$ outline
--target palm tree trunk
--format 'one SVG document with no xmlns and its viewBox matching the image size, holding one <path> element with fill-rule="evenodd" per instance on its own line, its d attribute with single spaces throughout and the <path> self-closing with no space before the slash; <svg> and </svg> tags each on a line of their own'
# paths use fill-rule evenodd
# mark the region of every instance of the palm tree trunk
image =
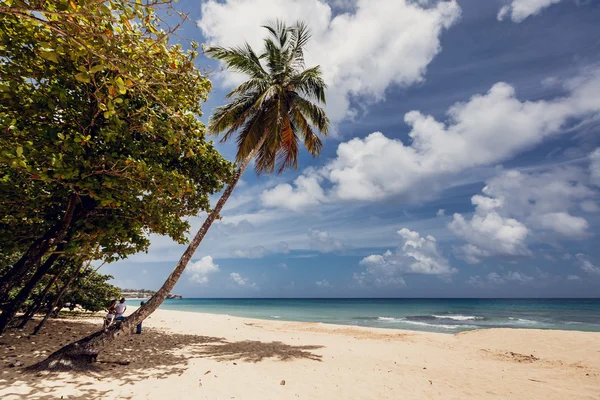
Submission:
<svg viewBox="0 0 600 400">
<path fill-rule="evenodd" d="M 16 314 L 27 300 L 32 292 L 40 281 L 50 269 L 58 258 L 60 257 L 60 253 L 52 253 L 47 259 L 36 271 L 26 284 L 21 289 L 15 298 L 4 308 L 2 313 L 0 316 L 0 335 L 3 334 L 10 323 L 14 318 Z M 60 244 L 56 249 L 63 248 Z"/>
<path fill-rule="evenodd" d="M 184 271 L 191 258 L 232 193 L 243 173 L 265 141 L 267 136 L 265 134 L 255 148 L 239 166 L 232 179 L 215 206 L 183 254 L 172 272 L 159 290 L 142 306 L 137 309 L 134 313 L 119 324 L 113 325 L 105 330 L 101 330 L 78 341 L 70 344 L 53 353 L 46 359 L 28 368 L 35 371 L 44 370 L 70 370 L 85 367 L 90 363 L 95 361 L 98 354 L 109 344 L 120 336 L 131 334 L 137 325 L 155 311 L 166 298 L 173 288 Z"/>
<path fill-rule="evenodd" d="M 44 289 L 36 299 L 34 303 L 29 308 L 23 317 L 17 328 L 22 330 L 33 317 L 41 308 L 51 288 L 57 281 L 61 275 L 64 270 L 62 268 L 55 272 L 54 276 L 49 282 Z"/>
<path fill-rule="evenodd" d="M 63 218 L 42 237 L 36 240 L 8 272 L 4 275 L 0 281 L 0 297 L 3 301 L 7 299 L 9 291 L 21 281 L 35 265 L 38 265 L 42 258 L 54 244 L 62 241 L 66 235 L 68 230 L 72 223 L 75 210 L 77 204 L 78 196 L 77 192 L 72 192 L 69 199 Z"/>
</svg>

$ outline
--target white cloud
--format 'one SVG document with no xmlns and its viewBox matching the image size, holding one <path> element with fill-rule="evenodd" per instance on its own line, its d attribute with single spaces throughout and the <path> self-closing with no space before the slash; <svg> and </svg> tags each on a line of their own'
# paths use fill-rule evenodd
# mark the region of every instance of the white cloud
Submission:
<svg viewBox="0 0 600 400">
<path fill-rule="evenodd" d="M 513 281 L 521 283 L 526 283 L 531 281 L 535 278 L 528 276 L 522 273 L 510 271 L 506 273 L 505 278 L 508 281 Z"/>
<path fill-rule="evenodd" d="M 186 268 L 185 272 L 189 277 L 191 281 L 201 284 L 205 284 L 209 282 L 208 276 L 215 273 L 220 272 L 218 264 L 216 264 L 211 256 L 206 256 L 195 262 L 190 263 Z"/>
<path fill-rule="evenodd" d="M 230 273 L 230 278 L 241 287 L 245 287 L 252 288 L 256 289 L 257 287 L 256 283 L 254 283 L 250 282 L 247 278 L 242 277 L 239 273 L 235 272 L 231 272 L 233 273 Z"/>
<path fill-rule="evenodd" d="M 425 7 L 417 2 L 405 0 L 358 0 L 345 12 L 334 16 L 329 5 L 321 0 L 229 0 L 222 2 L 211 0 L 202 4 L 202 18 L 197 22 L 209 44 L 236 46 L 246 41 L 255 48 L 261 48 L 266 31 L 260 27 L 268 21 L 278 18 L 290 23 L 300 20 L 306 21 L 312 31 L 312 39 L 307 47 L 306 62 L 308 66 L 321 65 L 325 81 L 329 84 L 327 110 L 330 118 L 335 122 L 354 115 L 358 112 L 351 105 L 351 96 L 361 96 L 363 100 L 376 101 L 383 99 L 386 88 L 393 84 L 405 86 L 422 81 L 428 65 L 441 49 L 440 34 L 457 21 L 460 15 L 460 8 L 455 1 L 441 1 L 434 5 Z M 225 84 L 234 85 L 241 81 L 240 77 L 227 73 L 225 77 Z"/>
<path fill-rule="evenodd" d="M 233 251 L 232 255 L 237 258 L 247 258 L 252 259 L 263 258 L 267 251 L 265 247 L 261 246 L 256 246 L 248 248 L 242 249 L 237 249 Z"/>
<path fill-rule="evenodd" d="M 508 271 L 502 276 L 495 272 L 492 272 L 487 275 L 487 279 L 490 283 L 497 284 L 503 284 L 509 282 L 516 282 L 522 284 L 528 283 L 534 280 L 534 278 L 530 276 L 524 274 L 520 272 L 512 271 Z"/>
<path fill-rule="evenodd" d="M 488 281 L 493 282 L 491 283 L 501 284 L 505 283 L 505 281 L 498 273 L 494 272 L 490 273 L 487 276 Z"/>
<path fill-rule="evenodd" d="M 458 236 L 467 241 L 467 244 L 459 249 L 467 262 L 474 263 L 480 262 L 483 257 L 502 255 L 517 256 L 529 255 L 530 253 L 525 244 L 525 240 L 528 234 L 528 228 L 513 218 L 504 218 L 497 213 L 496 209 L 502 206 L 502 201 L 477 195 L 472 197 L 472 202 L 476 207 L 475 213 L 470 220 L 466 219 L 459 213 L 454 214 L 453 220 L 448 227 Z"/>
<path fill-rule="evenodd" d="M 471 276 L 467 279 L 465 283 L 471 286 L 476 287 L 483 287 L 484 285 L 479 275 L 475 276 Z"/>
<path fill-rule="evenodd" d="M 319 287 L 326 288 L 330 288 L 331 286 L 329 282 L 325 279 L 324 280 L 318 281 L 316 281 L 316 285 Z"/>
<path fill-rule="evenodd" d="M 419 233 L 405 228 L 398 231 L 403 243 L 394 253 L 388 250 L 384 254 L 367 256 L 360 261 L 360 265 L 365 266 L 366 271 L 354 274 L 354 279 L 364 285 L 405 285 L 404 275 L 411 274 L 419 274 L 449 276 L 457 271 L 449 265 L 448 261 L 437 249 L 436 239 L 432 236 L 421 237 Z"/>
<path fill-rule="evenodd" d="M 527 17 L 537 15 L 544 9 L 552 5 L 560 2 L 562 0 L 512 0 L 510 3 L 502 7 L 497 16 L 497 20 L 502 21 L 505 17 L 509 16 L 513 22 L 519 23 L 526 19 Z"/>
<path fill-rule="evenodd" d="M 589 223 L 583 217 L 571 215 L 570 211 L 580 206 L 598 193 L 587 185 L 587 173 L 583 168 L 556 166 L 541 172 L 523 172 L 515 170 L 506 171 L 489 180 L 482 191 L 486 196 L 477 195 L 472 197 L 472 202 L 476 207 L 475 214 L 469 219 L 460 214 L 455 214 L 449 228 L 458 236 L 468 242 L 458 250 L 468 262 L 477 263 L 483 258 L 498 255 L 521 256 L 530 254 L 525 241 L 532 236 L 555 236 L 571 239 L 581 239 L 589 237 Z"/>
<path fill-rule="evenodd" d="M 556 212 L 554 213 L 547 213 L 539 216 L 539 225 L 543 228 L 553 230 L 566 236 L 571 236 L 576 237 L 585 235 L 589 226 L 588 222 L 583 218 L 573 216 L 565 212 Z"/>
<path fill-rule="evenodd" d="M 337 252 L 345 250 L 346 246 L 339 240 L 334 238 L 326 231 L 314 230 L 310 230 L 308 234 L 309 240 L 309 248 L 323 253 Z"/>
<path fill-rule="evenodd" d="M 320 178 L 314 175 L 310 176 L 300 175 L 294 182 L 295 188 L 286 183 L 264 191 L 261 196 L 262 203 L 266 206 L 275 207 L 282 207 L 297 211 L 303 210 L 317 205 L 325 201 L 325 194 L 319 183 Z"/>
<path fill-rule="evenodd" d="M 286 263 L 281 263 L 277 265 L 279 266 L 278 267 L 282 269 L 288 269 L 288 267 Z"/>
<path fill-rule="evenodd" d="M 445 216 L 445 209 L 439 209 L 436 214 L 436 216 L 441 217 Z"/>
<path fill-rule="evenodd" d="M 305 172 L 305 178 L 331 183 L 333 187 L 324 195 L 327 201 L 348 200 L 374 201 L 393 196 L 404 197 L 410 200 L 428 198 L 447 185 L 448 178 L 475 167 L 487 166 L 509 158 L 563 132 L 563 125 L 572 119 L 584 119 L 600 113 L 600 69 L 584 74 L 566 83 L 567 95 L 553 100 L 521 101 L 516 98 L 514 88 L 505 83 L 497 83 L 485 95 L 476 95 L 464 103 L 456 103 L 448 109 L 448 122 L 440 122 L 417 111 L 411 111 L 405 115 L 405 120 L 412 128 L 410 135 L 412 142 L 409 146 L 397 139 L 390 139 L 378 131 L 362 139 L 357 137 L 338 146 L 337 157 L 318 171 L 310 170 Z M 286 183 L 285 192 L 286 196 L 278 201 L 271 201 L 269 205 L 293 209 L 297 209 L 295 197 L 300 197 L 299 204 L 307 195 L 302 187 L 294 188 Z"/>
<path fill-rule="evenodd" d="M 595 186 L 600 186 L 600 148 L 597 148 L 590 156 L 590 167 L 591 180 L 592 184 L 597 185 Z"/>
<path fill-rule="evenodd" d="M 572 281 L 577 281 L 582 279 L 579 276 L 575 275 L 568 275 L 567 278 L 567 280 Z"/>
<path fill-rule="evenodd" d="M 586 220 L 569 214 L 569 210 L 576 209 L 581 202 L 594 197 L 597 193 L 585 183 L 588 179 L 586 171 L 582 168 L 557 166 L 541 172 L 522 172 L 514 170 L 507 171 L 488 181 L 482 193 L 503 201 L 502 212 L 523 221 L 528 225 L 536 229 L 552 231 L 572 238 L 583 237 L 587 235 L 588 224 Z"/>
<path fill-rule="evenodd" d="M 581 253 L 579 253 L 575 256 L 580 267 L 583 271 L 589 274 L 596 275 L 600 275 L 600 267 L 595 266 L 591 261 L 590 261 L 588 256 Z"/>
</svg>

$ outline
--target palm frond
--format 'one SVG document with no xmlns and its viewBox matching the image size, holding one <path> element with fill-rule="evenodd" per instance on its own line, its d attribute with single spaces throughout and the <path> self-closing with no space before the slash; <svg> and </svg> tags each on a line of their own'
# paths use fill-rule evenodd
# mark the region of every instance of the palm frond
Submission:
<svg viewBox="0 0 600 400">
<path fill-rule="evenodd" d="M 309 120 L 313 126 L 315 126 L 322 134 L 326 136 L 328 132 L 329 124 L 329 120 L 324 110 L 319 106 L 313 103 L 294 93 L 290 95 L 290 100 L 293 104 L 295 108 L 296 106 L 308 121 Z"/>
<path fill-rule="evenodd" d="M 248 91 L 259 92 L 257 93 L 263 92 L 267 89 L 270 84 L 270 80 L 262 78 L 251 78 L 244 82 L 237 87 L 232 91 L 225 96 L 229 98 L 236 96 L 241 96 L 245 95 Z"/>
<path fill-rule="evenodd" d="M 268 75 L 261 65 L 259 58 L 247 42 L 243 47 L 238 47 L 228 48 L 217 46 L 208 47 L 204 51 L 205 54 L 210 57 L 224 62 L 229 69 L 249 75 L 250 77 L 267 79 Z"/>
<path fill-rule="evenodd" d="M 327 85 L 322 78 L 320 66 L 316 66 L 305 70 L 290 77 L 289 85 L 295 90 L 326 105 L 325 92 Z"/>
<path fill-rule="evenodd" d="M 319 155 L 323 145 L 321 139 L 315 134 L 310 125 L 304 116 L 297 107 L 291 110 L 291 114 L 292 128 L 302 137 L 304 145 L 307 150 L 313 157 L 313 158 Z"/>
<path fill-rule="evenodd" d="M 230 102 L 222 106 L 216 107 L 209 119 L 208 130 L 210 134 L 217 135 L 229 129 L 233 126 L 238 126 L 244 122 L 239 120 L 245 112 L 254 104 L 259 96 L 256 94 L 237 97 Z"/>
<path fill-rule="evenodd" d="M 311 35 L 310 31 L 305 23 L 299 20 L 291 30 L 290 50 L 291 48 L 289 63 L 293 68 L 298 69 L 304 68 L 304 48 L 310 39 Z"/>
</svg>

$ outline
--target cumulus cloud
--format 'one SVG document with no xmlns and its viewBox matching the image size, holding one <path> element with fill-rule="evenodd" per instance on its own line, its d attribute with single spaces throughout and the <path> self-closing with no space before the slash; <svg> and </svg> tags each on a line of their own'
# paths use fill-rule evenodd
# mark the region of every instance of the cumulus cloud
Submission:
<svg viewBox="0 0 600 400">
<path fill-rule="evenodd" d="M 560 2 L 562 0 L 512 0 L 510 3 L 502 7 L 498 12 L 497 19 L 500 21 L 509 16 L 513 22 L 519 23 L 531 16 L 537 15 L 544 9 L 552 5 Z"/>
<path fill-rule="evenodd" d="M 313 33 L 305 55 L 307 66 L 321 65 L 325 81 L 329 85 L 327 108 L 329 116 L 334 122 L 355 115 L 358 111 L 351 106 L 352 97 L 359 96 L 364 100 L 377 101 L 383 99 L 386 88 L 393 84 L 405 86 L 422 81 L 428 65 L 441 50 L 440 39 L 442 32 L 456 22 L 460 15 L 460 8 L 454 0 L 438 2 L 427 7 L 419 2 L 404 0 L 357 0 L 349 7 L 344 7 L 344 12 L 334 15 L 330 6 L 322 0 L 230 0 L 222 1 L 210 0 L 202 4 L 202 18 L 197 22 L 209 44 L 227 46 L 238 46 L 245 40 L 255 48 L 260 48 L 266 31 L 260 27 L 268 21 L 278 18 L 290 23 L 300 20 L 306 21 Z M 227 72 L 224 77 L 226 85 L 234 85 L 241 82 L 241 77 Z"/>
<path fill-rule="evenodd" d="M 585 272 L 592 275 L 600 275 L 600 267 L 595 266 L 591 261 L 587 255 L 580 253 L 579 253 L 575 256 L 580 268 Z"/>
<path fill-rule="evenodd" d="M 497 284 L 503 284 L 509 282 L 516 282 L 522 284 L 528 283 L 534 280 L 534 278 L 523 273 L 514 271 L 508 271 L 502 276 L 496 272 L 492 272 L 487 275 L 487 279 L 490 283 Z"/>
<path fill-rule="evenodd" d="M 533 147 L 543 141 L 564 131 L 563 126 L 572 119 L 584 119 L 600 113 L 600 70 L 594 70 L 566 83 L 567 95 L 552 100 L 522 101 L 516 98 L 514 88 L 506 83 L 496 83 L 486 94 L 473 96 L 469 101 L 455 104 L 448 109 L 448 121 L 442 122 L 414 110 L 405 115 L 405 122 L 411 126 L 410 136 L 413 141 L 409 146 L 397 139 L 390 139 L 378 131 L 363 138 L 356 138 L 340 144 L 337 150 L 337 157 L 319 170 L 309 170 L 302 176 L 317 180 L 321 179 L 333 187 L 323 196 L 330 200 L 355 200 L 372 201 L 394 196 L 417 200 L 430 197 L 447 184 L 448 178 L 471 168 L 492 165 Z M 296 209 L 294 197 L 307 196 L 302 187 L 286 184 L 286 197 L 267 205 Z"/>
<path fill-rule="evenodd" d="M 497 284 L 501 284 L 505 283 L 505 281 L 498 273 L 494 272 L 490 273 L 487 276 L 488 281 Z"/>
<path fill-rule="evenodd" d="M 366 267 L 365 271 L 355 274 L 354 278 L 360 285 L 405 285 L 404 276 L 408 274 L 419 274 L 449 276 L 458 271 L 449 265 L 448 261 L 438 249 L 435 237 L 431 236 L 421 237 L 418 232 L 404 228 L 398 231 L 402 244 L 395 252 L 387 251 L 382 254 L 369 255 L 360 261 L 360 265 Z"/>
<path fill-rule="evenodd" d="M 242 277 L 239 273 L 235 272 L 231 272 L 233 273 L 230 273 L 230 278 L 241 287 L 253 288 L 256 289 L 257 287 L 256 283 L 251 282 L 246 278 Z"/>
<path fill-rule="evenodd" d="M 436 216 L 441 217 L 445 216 L 445 209 L 439 209 L 436 214 Z"/>
<path fill-rule="evenodd" d="M 185 272 L 189 277 L 192 282 L 195 282 L 200 284 L 204 284 L 208 283 L 209 279 L 208 280 L 209 275 L 216 273 L 220 271 L 218 264 L 216 264 L 211 256 L 206 256 L 195 262 L 190 263 L 186 268 Z"/>
<path fill-rule="evenodd" d="M 526 283 L 534 280 L 534 278 L 530 276 L 528 276 L 520 272 L 519 272 L 510 271 L 506 273 L 505 278 L 505 279 L 509 281 L 513 281 L 521 283 Z"/>
<path fill-rule="evenodd" d="M 460 252 L 468 263 L 479 263 L 483 257 L 500 255 L 521 256 L 531 254 L 524 243 L 528 233 L 528 228 L 515 219 L 500 216 L 496 210 L 502 206 L 502 201 L 477 195 L 472 197 L 472 202 L 476 207 L 475 213 L 470 220 L 457 213 L 453 215 L 453 220 L 448 227 L 458 236 L 467 241 L 467 245 L 461 247 Z"/>
<path fill-rule="evenodd" d="M 318 281 L 316 281 L 316 285 L 319 287 L 326 288 L 330 288 L 331 286 L 329 282 L 325 279 L 324 280 Z"/>
<path fill-rule="evenodd" d="M 551 235 L 571 239 L 580 239 L 589 237 L 589 224 L 585 218 L 569 214 L 598 193 L 587 184 L 588 175 L 584 168 L 556 166 L 540 172 L 523 172 L 515 170 L 504 171 L 488 181 L 482 191 L 485 196 L 479 195 L 473 196 L 472 202 L 476 207 L 474 215 L 470 219 L 456 213 L 449 227 L 456 235 L 465 240 L 467 244 L 459 248 L 461 254 L 469 263 L 478 263 L 485 257 L 504 255 L 513 256 L 530 255 L 525 242 L 532 235 Z"/>
<path fill-rule="evenodd" d="M 581 279 L 579 276 L 575 275 L 568 275 L 567 278 L 567 280 L 572 281 L 577 281 Z"/>
<path fill-rule="evenodd" d="M 308 234 L 309 240 L 309 249 L 314 250 L 324 253 L 338 252 L 346 249 L 346 246 L 339 240 L 333 237 L 326 231 L 314 230 L 310 230 Z"/>
<path fill-rule="evenodd" d="M 464 282 L 467 284 L 474 287 L 483 287 L 484 285 L 484 283 L 479 275 L 475 276 L 471 276 Z"/>
<path fill-rule="evenodd" d="M 264 191 L 261 196 L 262 203 L 266 206 L 277 207 L 282 207 L 297 211 L 308 209 L 317 205 L 325 201 L 325 194 L 319 183 L 320 177 L 314 175 L 310 176 L 300 175 L 294 182 L 294 186 L 286 183 Z"/>
</svg>

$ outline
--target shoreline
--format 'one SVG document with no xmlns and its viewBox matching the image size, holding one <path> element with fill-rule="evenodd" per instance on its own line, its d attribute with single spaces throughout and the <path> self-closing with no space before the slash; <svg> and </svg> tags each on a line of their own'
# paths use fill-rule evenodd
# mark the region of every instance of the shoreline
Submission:
<svg viewBox="0 0 600 400">
<path fill-rule="evenodd" d="M 280 318 L 268 319 L 270 318 L 245 317 L 224 313 L 200 311 L 160 309 L 159 311 L 196 314 L 207 317 L 214 316 L 220 316 L 258 323 L 270 322 L 275 323 L 288 323 L 329 326 L 340 329 L 345 328 L 350 328 L 387 331 L 392 332 L 402 332 L 422 334 L 447 335 L 455 336 L 472 332 L 476 332 L 492 330 L 540 331 L 563 332 L 567 333 L 576 332 L 598 334 L 600 340 L 600 332 L 594 331 L 587 331 L 574 329 L 570 330 L 564 329 L 540 328 L 530 327 L 486 327 L 461 331 L 436 332 L 406 328 L 380 327 L 363 326 L 350 324 L 343 324 L 319 321 L 302 321 Z M 135 311 L 140 306 L 128 306 L 128 310 Z"/>
<path fill-rule="evenodd" d="M 143 334 L 127 336 L 99 355 L 97 369 L 91 372 L 36 376 L 22 373 L 19 366 L 7 367 L 7 362 L 15 363 L 15 358 L 28 365 L 76 338 L 101 327 L 102 316 L 80 319 L 56 319 L 38 336 L 28 336 L 30 327 L 24 331 L 12 330 L 1 337 L 0 354 L 4 362 L 0 380 L 0 399 L 51 398 L 188 399 L 305 399 L 328 398 L 363 399 L 478 399 L 523 398 L 550 400 L 567 399 L 597 399 L 600 382 L 600 333 L 588 332 L 501 328 L 477 330 L 452 334 L 305 322 L 275 321 L 215 314 L 159 309 L 145 321 Z M 129 306 L 127 316 L 137 307 Z"/>
</svg>

